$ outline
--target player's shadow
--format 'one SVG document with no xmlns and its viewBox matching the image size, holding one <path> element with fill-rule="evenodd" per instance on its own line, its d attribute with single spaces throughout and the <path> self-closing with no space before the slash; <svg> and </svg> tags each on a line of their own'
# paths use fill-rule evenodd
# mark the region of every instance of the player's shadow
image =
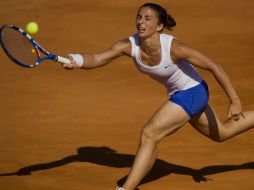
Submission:
<svg viewBox="0 0 254 190">
<path fill-rule="evenodd" d="M 17 172 L 6 173 L 0 174 L 0 176 L 7 176 L 16 175 L 20 176 L 25 175 L 30 175 L 36 171 L 45 170 L 62 166 L 70 163 L 77 162 L 88 162 L 100 165 L 118 168 L 132 167 L 131 166 L 134 160 L 135 155 L 119 153 L 112 149 L 108 147 L 82 147 L 77 149 L 77 154 L 75 155 L 68 156 L 62 159 L 46 163 L 36 164 L 29 166 L 21 168 Z M 157 159 L 155 165 L 149 173 L 144 179 L 141 183 L 142 184 L 150 182 L 171 174 L 174 173 L 174 174 L 187 175 L 192 177 L 195 182 L 205 181 L 209 180 L 206 176 L 208 175 L 225 172 L 236 170 L 250 169 L 254 169 L 254 162 L 251 162 L 238 165 L 221 165 L 207 166 L 200 169 L 196 169 L 184 166 L 172 164 L 160 159 Z M 118 180 L 118 185 L 122 185 L 127 176 L 126 176 Z"/>
</svg>

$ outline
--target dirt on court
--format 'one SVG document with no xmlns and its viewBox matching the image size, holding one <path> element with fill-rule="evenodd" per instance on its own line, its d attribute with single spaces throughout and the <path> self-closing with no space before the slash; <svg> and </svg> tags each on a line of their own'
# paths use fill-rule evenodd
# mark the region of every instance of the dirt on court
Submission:
<svg viewBox="0 0 254 190">
<path fill-rule="evenodd" d="M 0 190 L 109 190 L 114 188 L 117 182 L 122 182 L 130 169 L 138 144 L 140 130 L 153 113 L 167 98 L 165 88 L 144 75 L 139 73 L 129 58 L 121 58 L 107 66 L 93 70 L 63 70 L 60 64 L 48 61 L 33 69 L 22 68 L 12 63 L 1 50 L 0 57 Z M 39 25 L 39 32 L 33 36 L 46 49 L 60 55 L 85 51 L 90 53 L 97 52 L 109 47 L 114 42 L 135 33 L 135 18 L 138 7 L 147 1 L 139 0 L 112 0 L 74 1 L 60 0 L 56 1 L 44 0 L 29 1 L 25 0 L 0 0 L 0 24 L 11 23 L 24 28 L 29 21 L 36 21 Z M 138 188 L 142 190 L 254 190 L 254 130 L 249 131 L 223 143 L 216 143 L 199 134 L 190 125 L 186 125 L 175 134 L 165 139 L 160 143 L 157 163 L 152 171 Z M 253 0 L 191 0 L 159 0 L 155 1 L 165 7 L 176 18 L 177 26 L 171 34 L 175 35 L 178 39 L 198 49 L 222 65 L 230 77 L 242 101 L 245 110 L 254 109 L 254 63 L 254 50 Z M 211 104 L 223 120 L 227 117 L 227 97 L 211 75 L 207 72 L 200 71 L 202 75 L 209 83 Z"/>
</svg>

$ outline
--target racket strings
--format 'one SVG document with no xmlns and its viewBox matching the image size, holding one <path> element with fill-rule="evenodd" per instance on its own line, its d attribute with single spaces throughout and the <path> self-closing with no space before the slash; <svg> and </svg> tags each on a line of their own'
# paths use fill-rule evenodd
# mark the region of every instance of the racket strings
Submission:
<svg viewBox="0 0 254 190">
<path fill-rule="evenodd" d="M 16 60 L 21 63 L 28 65 L 32 65 L 36 63 L 38 58 L 38 53 L 34 46 L 31 43 L 28 38 L 21 34 L 20 32 L 8 27 L 2 31 L 2 42 L 4 45 L 9 54 Z"/>
</svg>

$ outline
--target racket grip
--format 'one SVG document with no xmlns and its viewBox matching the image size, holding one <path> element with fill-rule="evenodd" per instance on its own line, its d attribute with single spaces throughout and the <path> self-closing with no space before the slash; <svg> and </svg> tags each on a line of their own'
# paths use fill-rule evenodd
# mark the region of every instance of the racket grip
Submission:
<svg viewBox="0 0 254 190">
<path fill-rule="evenodd" d="M 71 62 L 70 59 L 59 56 L 57 56 L 57 61 L 63 64 L 69 64 Z"/>
</svg>

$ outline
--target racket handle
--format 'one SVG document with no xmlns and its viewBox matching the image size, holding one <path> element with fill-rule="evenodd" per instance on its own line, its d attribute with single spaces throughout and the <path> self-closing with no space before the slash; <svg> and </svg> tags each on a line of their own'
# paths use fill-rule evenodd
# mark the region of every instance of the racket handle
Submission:
<svg viewBox="0 0 254 190">
<path fill-rule="evenodd" d="M 64 64 L 69 64 L 71 62 L 70 59 L 59 56 L 57 56 L 57 61 Z"/>
</svg>

